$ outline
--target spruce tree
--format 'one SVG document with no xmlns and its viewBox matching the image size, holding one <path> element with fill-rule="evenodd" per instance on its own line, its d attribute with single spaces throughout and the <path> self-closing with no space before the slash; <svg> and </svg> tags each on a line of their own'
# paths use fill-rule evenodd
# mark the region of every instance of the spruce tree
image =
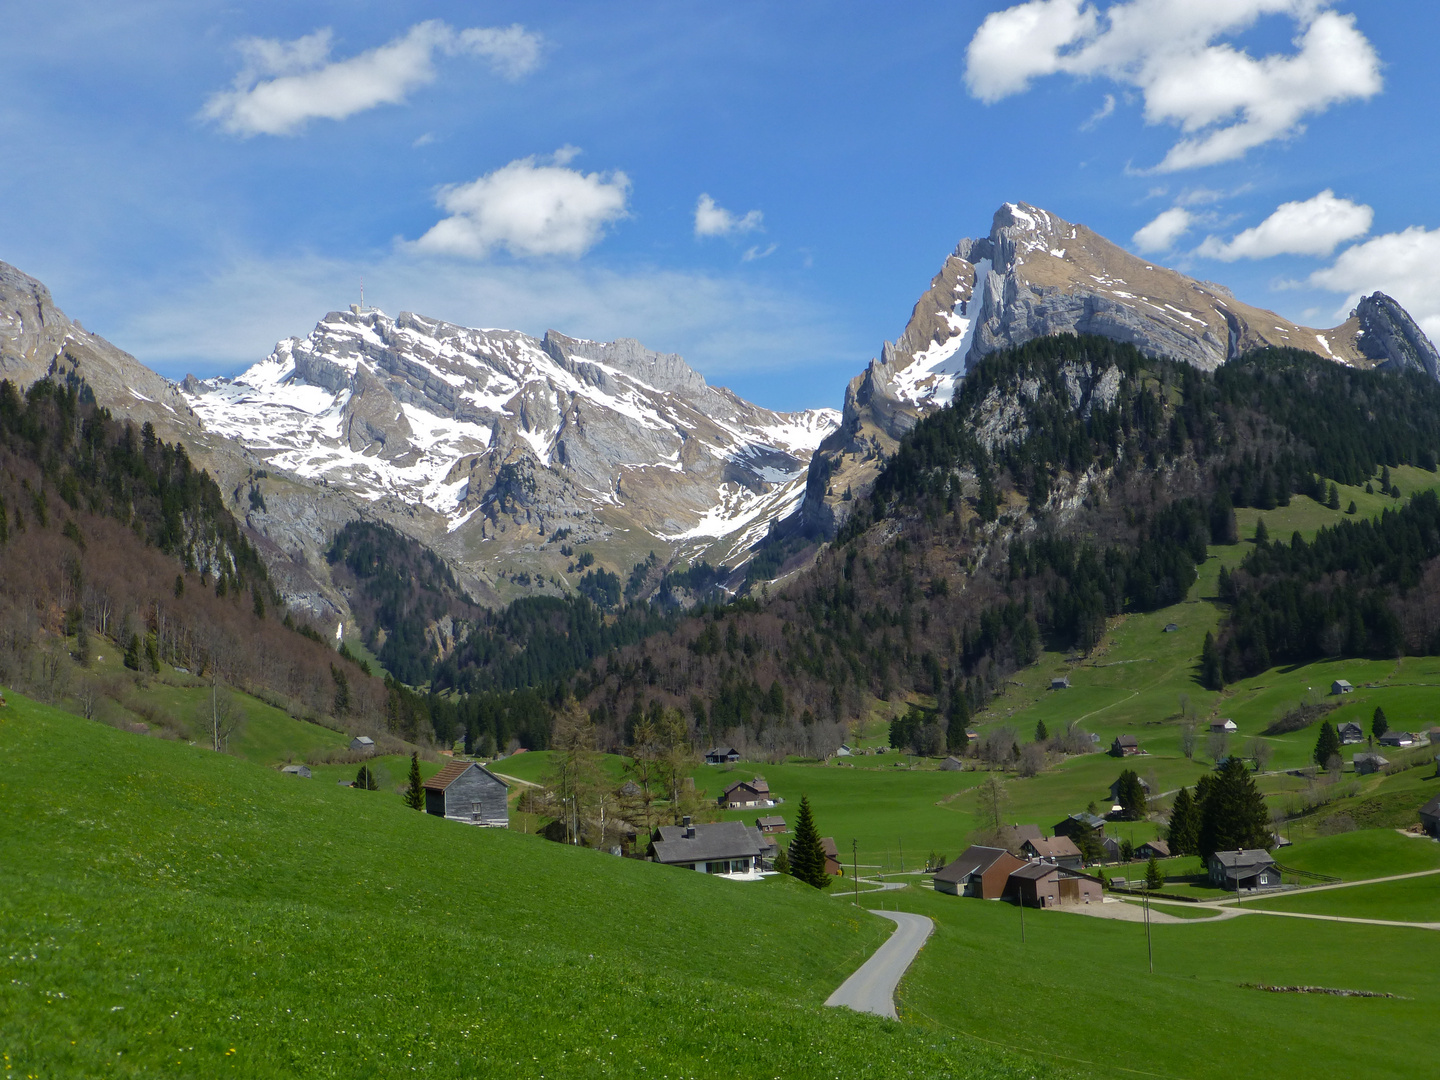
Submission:
<svg viewBox="0 0 1440 1080">
<path fill-rule="evenodd" d="M 1322 725 L 1313 754 L 1316 764 L 1322 768 L 1327 768 L 1332 757 L 1340 755 L 1341 741 L 1333 724 L 1327 718 Z"/>
<path fill-rule="evenodd" d="M 1340 510 L 1340 496 L 1336 484 L 1332 482 L 1329 486 L 1326 505 L 1330 510 Z"/>
<path fill-rule="evenodd" d="M 1379 740 L 1389 731 L 1388 721 L 1383 711 L 1383 709 L 1377 706 L 1372 717 L 1371 730 L 1371 735 L 1374 740 Z"/>
<path fill-rule="evenodd" d="M 1046 742 L 1049 737 L 1047 728 L 1042 718 L 1037 723 L 1035 733 L 1035 741 L 1041 743 Z"/>
<path fill-rule="evenodd" d="M 372 791 L 378 790 L 378 785 L 373 772 L 368 765 L 362 764 L 358 772 L 353 786 L 359 789 Z"/>
<path fill-rule="evenodd" d="M 404 796 L 405 803 L 414 810 L 425 810 L 425 794 L 422 784 L 418 761 L 418 752 L 412 751 L 407 790 Z"/>
<path fill-rule="evenodd" d="M 802 795 L 798 820 L 793 838 L 789 846 L 790 873 L 798 879 L 818 889 L 824 889 L 830 885 L 830 875 L 826 872 L 824 851 L 807 796 Z"/>
<path fill-rule="evenodd" d="M 140 670 L 140 635 L 132 633 L 126 646 L 123 658 L 124 667 L 136 671 Z"/>
<path fill-rule="evenodd" d="M 1220 654 L 1212 633 L 1207 631 L 1202 648 L 1200 671 L 1200 681 L 1206 689 L 1217 691 L 1223 689 L 1224 685 L 1223 667 Z"/>
<path fill-rule="evenodd" d="M 1169 845 L 1172 855 L 1193 855 L 1197 852 L 1199 822 L 1196 804 L 1188 788 L 1182 787 L 1177 793 L 1172 807 L 1169 824 Z"/>
<path fill-rule="evenodd" d="M 1232 756 L 1211 779 L 1201 809 L 1198 852 L 1206 861 L 1214 852 L 1226 850 L 1268 848 L 1271 842 L 1269 813 L 1264 800 L 1242 760 Z"/>
<path fill-rule="evenodd" d="M 1142 819 L 1146 813 L 1146 798 L 1137 773 L 1127 769 L 1120 774 L 1116 786 L 1116 800 L 1122 809 L 1124 819 L 1133 821 Z"/>
<path fill-rule="evenodd" d="M 1146 868 L 1146 882 L 1147 888 L 1154 890 L 1162 888 L 1164 884 L 1164 878 L 1160 870 L 1156 856 L 1152 853 Z"/>
<path fill-rule="evenodd" d="M 1254 542 L 1257 547 L 1269 542 L 1269 533 L 1263 517 L 1258 518 L 1254 534 Z"/>
<path fill-rule="evenodd" d="M 779 848 L 773 862 L 773 868 L 777 873 L 784 874 L 789 874 L 791 870 L 788 856 L 785 849 Z"/>
</svg>

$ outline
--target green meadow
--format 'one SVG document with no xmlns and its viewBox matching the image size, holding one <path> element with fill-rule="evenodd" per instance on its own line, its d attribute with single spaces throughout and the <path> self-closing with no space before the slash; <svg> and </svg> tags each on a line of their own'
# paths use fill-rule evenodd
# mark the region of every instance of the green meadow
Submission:
<svg viewBox="0 0 1440 1080">
<path fill-rule="evenodd" d="M 755 887 L 560 845 L 502 830 L 477 830 L 414 812 L 393 795 L 289 778 L 232 755 L 120 731 L 11 696 L 0 721 L 0 1052 L 11 1076 L 353 1077 L 358 1076 L 916 1076 L 1017 1077 L 1034 1075 L 1035 1062 L 960 1035 L 821 1008 L 824 998 L 886 937 L 887 925 L 786 878 Z"/>
</svg>

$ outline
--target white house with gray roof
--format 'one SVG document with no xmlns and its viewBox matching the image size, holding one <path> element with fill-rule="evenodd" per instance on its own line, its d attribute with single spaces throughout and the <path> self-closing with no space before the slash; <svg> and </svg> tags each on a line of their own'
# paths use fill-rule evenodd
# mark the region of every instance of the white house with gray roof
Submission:
<svg viewBox="0 0 1440 1080">
<path fill-rule="evenodd" d="M 776 845 L 756 828 L 739 821 L 729 821 L 710 824 L 692 824 L 689 818 L 684 818 L 681 826 L 661 826 L 653 832 L 647 855 L 654 862 L 712 874 L 752 874 L 762 869 L 762 858 L 777 850 Z"/>
</svg>

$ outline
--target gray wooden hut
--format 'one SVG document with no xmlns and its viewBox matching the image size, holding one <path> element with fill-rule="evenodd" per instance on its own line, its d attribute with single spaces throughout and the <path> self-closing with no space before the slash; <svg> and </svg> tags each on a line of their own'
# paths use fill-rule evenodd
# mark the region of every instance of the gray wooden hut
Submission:
<svg viewBox="0 0 1440 1080">
<path fill-rule="evenodd" d="M 451 762 L 423 783 L 427 813 L 451 820 L 483 826 L 504 828 L 508 826 L 507 784 L 475 762 Z"/>
<path fill-rule="evenodd" d="M 357 736 L 350 741 L 349 749 L 353 751 L 359 751 L 369 753 L 374 753 L 376 748 L 374 740 L 367 736 Z"/>
<path fill-rule="evenodd" d="M 301 764 L 285 765 L 281 770 L 283 774 L 295 776 L 303 778 L 312 778 L 312 772 L 308 766 Z"/>
</svg>

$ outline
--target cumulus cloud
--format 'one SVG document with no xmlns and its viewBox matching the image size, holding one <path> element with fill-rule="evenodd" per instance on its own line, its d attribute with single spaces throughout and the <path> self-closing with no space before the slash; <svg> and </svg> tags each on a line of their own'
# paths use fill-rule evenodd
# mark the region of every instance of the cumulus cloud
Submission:
<svg viewBox="0 0 1440 1080">
<path fill-rule="evenodd" d="M 1371 207 L 1336 197 L 1333 190 L 1326 189 L 1311 199 L 1284 203 L 1259 225 L 1243 231 L 1227 243 L 1215 236 L 1209 236 L 1199 247 L 1197 254 L 1229 262 L 1243 258 L 1261 259 L 1283 254 L 1327 256 L 1342 242 L 1362 236 L 1370 230 L 1374 215 Z"/>
<path fill-rule="evenodd" d="M 410 246 L 420 252 L 479 259 L 502 247 L 517 256 L 581 256 L 602 238 L 606 226 L 626 216 L 630 181 L 624 172 L 586 174 L 565 167 L 579 151 L 567 145 L 543 165 L 532 156 L 514 162 L 468 183 L 441 188 L 436 203 L 449 213 Z"/>
<path fill-rule="evenodd" d="M 473 28 L 456 31 L 442 21 L 432 20 L 414 25 L 406 34 L 384 45 L 344 60 L 331 60 L 332 32 L 327 28 L 292 41 L 252 38 L 238 43 L 245 63 L 230 89 L 215 93 L 206 103 L 200 115 L 238 136 L 295 134 L 312 118 L 339 120 L 382 105 L 402 103 L 413 90 L 435 81 L 435 54 L 481 57 L 502 77 L 516 80 L 539 64 L 541 39 L 518 24 L 505 28 Z"/>
<path fill-rule="evenodd" d="M 696 237 L 712 237 L 748 233 L 763 228 L 763 213 L 758 210 L 751 210 L 743 215 L 737 215 L 719 206 L 710 195 L 702 193 L 698 199 L 694 217 L 694 229 Z"/>
<path fill-rule="evenodd" d="M 1416 226 L 1400 232 L 1381 235 L 1350 247 L 1341 253 L 1332 265 L 1316 271 L 1309 276 L 1309 285 L 1345 295 L 1347 299 L 1336 316 L 1343 318 L 1361 296 L 1378 290 L 1387 293 L 1402 304 L 1433 341 L 1440 341 L 1440 229 L 1429 230 Z"/>
<path fill-rule="evenodd" d="M 1195 220 L 1194 216 L 1188 209 L 1177 206 L 1160 213 L 1157 217 L 1137 231 L 1132 238 L 1132 242 L 1139 251 L 1150 253 L 1159 253 L 1171 250 L 1179 238 L 1191 229 Z"/>
<path fill-rule="evenodd" d="M 1102 10 L 1087 0 L 1031 0 L 987 16 L 968 46 L 965 77 L 970 93 L 988 104 L 1027 90 L 1035 79 L 1060 72 L 1080 77 L 1106 77 L 1141 92 L 1146 123 L 1172 125 L 1183 133 L 1156 169 L 1169 172 L 1237 159 L 1256 146 L 1303 131 L 1303 119 L 1347 100 L 1372 98 L 1382 87 L 1379 57 L 1350 15 L 1333 12 L 1325 0 L 1120 0 Z M 1267 15 L 1288 16 L 1297 26 L 1293 53 L 1254 57 L 1222 39 L 1243 32 Z"/>
</svg>

